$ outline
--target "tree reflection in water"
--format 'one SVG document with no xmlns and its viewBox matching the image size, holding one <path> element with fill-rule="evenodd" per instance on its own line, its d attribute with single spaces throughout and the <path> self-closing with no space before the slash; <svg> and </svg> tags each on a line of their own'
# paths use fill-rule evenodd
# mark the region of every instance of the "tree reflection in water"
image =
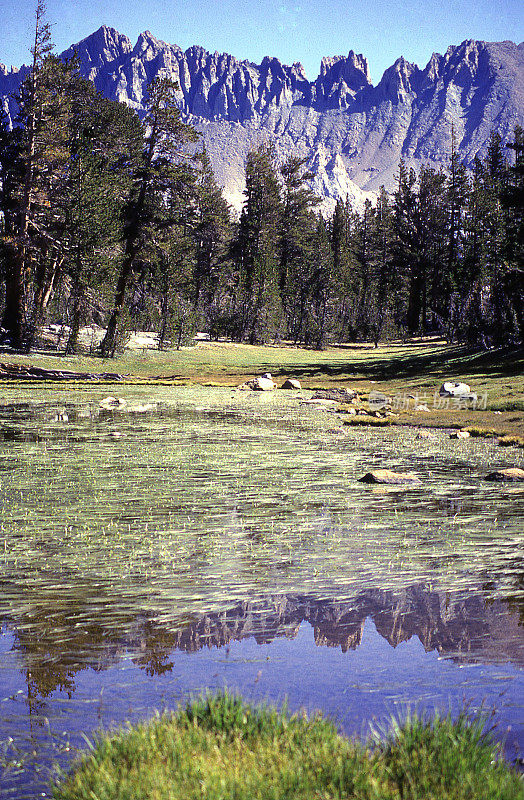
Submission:
<svg viewBox="0 0 524 800">
<path fill-rule="evenodd" d="M 426 651 L 437 651 L 440 656 L 462 663 L 510 663 L 524 668 L 524 644 L 518 606 L 498 600 L 487 601 L 481 594 L 437 592 L 416 584 L 401 591 L 365 590 L 350 599 L 328 599 L 303 594 L 273 595 L 236 604 L 229 608 L 164 625 L 146 617 L 129 616 L 118 620 L 122 633 L 115 636 L 114 628 L 106 625 L 107 613 L 102 610 L 98 621 L 90 607 L 91 622 L 85 623 L 87 615 L 77 606 L 62 608 L 60 612 L 42 606 L 28 608 L 16 618 L 3 621 L 15 632 L 14 647 L 24 666 L 31 707 L 36 710 L 40 701 L 58 689 L 71 697 L 75 690 L 74 675 L 87 668 L 100 671 L 113 666 L 126 651 L 134 653 L 133 662 L 150 676 L 161 675 L 172 670 L 171 654 L 175 649 L 190 653 L 206 648 L 219 647 L 251 637 L 259 644 L 268 644 L 278 637 L 295 638 L 302 622 L 308 622 L 313 629 L 315 643 L 319 646 L 338 647 L 345 653 L 360 646 L 366 619 L 371 619 L 380 635 L 393 647 L 414 637 L 418 638 Z"/>
</svg>

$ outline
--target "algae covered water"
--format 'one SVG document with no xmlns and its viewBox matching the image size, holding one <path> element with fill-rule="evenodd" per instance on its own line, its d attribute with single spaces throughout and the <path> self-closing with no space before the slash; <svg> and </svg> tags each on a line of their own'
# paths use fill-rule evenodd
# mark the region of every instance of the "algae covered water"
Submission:
<svg viewBox="0 0 524 800">
<path fill-rule="evenodd" d="M 524 752 L 524 604 L 523 487 L 485 482 L 485 473 L 498 466 L 522 466 L 522 452 L 480 440 L 451 441 L 443 431 L 430 440 L 417 440 L 414 429 L 347 427 L 340 416 L 302 404 L 296 393 L 240 393 L 229 389 L 119 386 L 58 389 L 3 388 L 0 404 L 0 621 L 0 797 L 23 799 L 49 795 L 49 777 L 56 764 L 66 768 L 75 752 L 96 729 L 145 718 L 204 689 L 227 686 L 247 696 L 329 713 L 345 731 L 363 735 L 409 705 L 422 709 L 491 708 L 509 758 Z M 357 479 L 377 466 L 418 473 L 423 483 L 415 488 L 369 487 Z M 118 393 L 125 402 L 112 409 L 99 406 L 105 395 Z"/>
</svg>

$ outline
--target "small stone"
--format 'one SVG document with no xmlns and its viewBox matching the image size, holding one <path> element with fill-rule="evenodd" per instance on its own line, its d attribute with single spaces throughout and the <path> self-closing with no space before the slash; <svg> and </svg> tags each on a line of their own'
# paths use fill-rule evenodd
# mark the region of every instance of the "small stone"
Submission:
<svg viewBox="0 0 524 800">
<path fill-rule="evenodd" d="M 470 437 L 470 433 L 468 431 L 464 430 L 460 430 L 458 431 L 452 432 L 450 435 L 450 439 L 466 439 Z"/>
<path fill-rule="evenodd" d="M 397 473 L 393 471 L 385 469 L 379 469 L 366 473 L 363 477 L 359 479 L 359 482 L 379 484 L 420 484 L 421 482 L 419 477 L 412 473 Z"/>
<path fill-rule="evenodd" d="M 524 469 L 518 468 L 504 468 L 502 469 L 496 470 L 488 474 L 485 479 L 489 481 L 524 481 Z"/>
<path fill-rule="evenodd" d="M 430 412 L 430 408 L 426 405 L 428 404 L 420 404 L 415 407 L 415 411 L 418 412 Z"/>
<path fill-rule="evenodd" d="M 434 434 L 430 431 L 425 429 L 417 432 L 416 438 L 419 439 L 432 439 L 436 438 Z"/>
<path fill-rule="evenodd" d="M 276 384 L 272 380 L 272 379 L 265 376 L 261 376 L 254 379 L 253 391 L 267 391 L 272 390 L 276 388 Z"/>
<path fill-rule="evenodd" d="M 328 399 L 320 398 L 313 398 L 308 400 L 303 400 L 301 404 L 304 405 L 316 405 L 322 407 L 331 407 L 337 405 L 337 401 Z"/>
<path fill-rule="evenodd" d="M 357 392 L 350 388 L 344 388 L 318 389 L 313 396 L 313 399 L 328 399 L 343 403 L 347 403 L 352 401 L 357 398 Z"/>
<path fill-rule="evenodd" d="M 117 398 L 109 396 L 100 401 L 99 406 L 100 408 L 109 410 L 113 409 L 120 408 L 126 405 L 125 399 L 121 398 Z"/>
<path fill-rule="evenodd" d="M 295 379 L 292 379 L 288 378 L 283 384 L 281 388 L 284 389 L 290 389 L 299 390 L 301 389 L 301 385 L 299 381 Z"/>
<path fill-rule="evenodd" d="M 252 379 L 237 387 L 241 391 L 251 390 L 254 391 L 267 391 L 275 389 L 276 385 L 270 377 L 266 377 L 271 373 L 265 373 L 264 375 Z"/>
<path fill-rule="evenodd" d="M 469 385 L 459 382 L 445 381 L 441 386 L 439 390 L 439 395 L 442 397 L 458 397 L 462 395 L 469 394 L 471 391 Z"/>
</svg>

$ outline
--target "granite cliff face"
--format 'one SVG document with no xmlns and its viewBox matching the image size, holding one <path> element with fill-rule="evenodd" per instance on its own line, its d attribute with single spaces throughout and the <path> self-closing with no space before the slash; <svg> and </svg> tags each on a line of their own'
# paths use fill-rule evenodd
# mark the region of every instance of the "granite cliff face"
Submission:
<svg viewBox="0 0 524 800">
<path fill-rule="evenodd" d="M 326 211 L 333 207 L 337 197 L 349 197 L 358 207 L 382 185 L 392 189 L 400 157 L 417 168 L 422 162 L 437 167 L 447 163 L 451 147 L 452 124 L 461 158 L 468 164 L 485 153 L 491 130 L 497 130 L 505 141 L 510 140 L 515 124 L 524 125 L 524 45 L 510 42 L 489 43 L 470 40 L 449 48 L 444 55 L 434 53 L 424 70 L 400 57 L 384 74 L 377 86 L 371 84 L 367 60 L 350 50 L 349 55 L 322 59 L 319 76 L 310 83 L 301 64 L 283 65 L 275 58 L 265 57 L 259 66 L 195 46 L 185 50 L 157 39 L 148 31 L 140 35 L 136 45 L 114 29 L 103 27 L 64 53 L 65 57 L 77 50 L 82 72 L 106 96 L 141 110 L 147 85 L 157 74 L 177 80 L 179 105 L 184 117 L 201 131 L 219 182 L 223 185 L 227 199 L 238 208 L 242 202 L 244 162 L 249 149 L 263 142 L 274 141 L 281 160 L 294 153 L 309 158 L 308 167 L 315 172 L 314 189 L 323 196 Z M 16 110 L 9 98 L 26 71 L 8 71 L 0 65 L 0 93 L 5 108 L 12 117 Z"/>
</svg>

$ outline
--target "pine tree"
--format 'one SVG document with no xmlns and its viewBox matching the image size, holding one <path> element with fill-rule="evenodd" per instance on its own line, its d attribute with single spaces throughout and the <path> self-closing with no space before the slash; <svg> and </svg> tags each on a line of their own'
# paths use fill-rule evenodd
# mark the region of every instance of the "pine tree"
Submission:
<svg viewBox="0 0 524 800">
<path fill-rule="evenodd" d="M 504 208 L 507 210 L 505 256 L 510 263 L 522 266 L 524 262 L 524 129 L 520 126 L 516 126 L 514 133 L 514 141 L 508 144 L 508 148 L 514 152 L 514 165 L 509 169 L 507 182 L 502 186 L 500 198 Z"/>
<path fill-rule="evenodd" d="M 310 178 L 312 174 L 303 170 L 306 159 L 291 156 L 280 169 L 283 180 L 282 214 L 280 224 L 280 239 L 279 288 L 289 336 L 296 342 L 308 339 L 306 310 L 312 289 L 311 274 L 317 270 L 318 245 L 317 238 L 317 221 L 313 211 L 319 201 L 306 185 L 306 181 Z"/>
<path fill-rule="evenodd" d="M 114 356 L 117 345 L 118 325 L 124 306 L 129 278 L 140 253 L 146 245 L 148 232 L 159 226 L 164 229 L 170 224 L 166 214 L 166 196 L 175 191 L 178 178 L 177 165 L 186 158 L 185 145 L 196 140 L 197 135 L 194 129 L 182 122 L 176 100 L 177 83 L 164 78 L 156 78 L 148 88 L 148 110 L 142 122 L 144 137 L 144 148 L 140 166 L 135 172 L 132 186 L 125 213 L 124 240 L 124 252 L 117 283 L 113 306 L 105 336 L 101 344 L 101 354 L 106 357 Z"/>
<path fill-rule="evenodd" d="M 231 212 L 216 182 L 206 150 L 198 156 L 199 168 L 195 184 L 196 200 L 196 217 L 193 235 L 196 249 L 195 258 L 193 298 L 193 307 L 197 320 L 205 326 L 209 325 L 213 307 L 220 308 L 221 276 L 232 233 Z"/>
<path fill-rule="evenodd" d="M 233 248 L 238 270 L 236 301 L 238 317 L 237 330 L 240 338 L 247 338 L 250 343 L 264 342 L 279 335 L 282 318 L 279 289 L 279 238 L 281 213 L 280 187 L 274 160 L 274 153 L 271 147 L 264 145 L 248 154 L 246 165 L 246 198 L 240 221 L 238 236 Z"/>
<path fill-rule="evenodd" d="M 386 324 L 392 317 L 392 310 L 393 300 L 397 286 L 396 276 L 393 267 L 392 248 L 394 217 L 387 193 L 381 186 L 376 205 L 373 210 L 371 218 L 370 267 L 370 290 L 368 294 L 366 313 L 368 331 L 376 347 Z"/>
<path fill-rule="evenodd" d="M 49 66 L 48 57 L 52 50 L 50 27 L 45 20 L 46 8 L 43 0 L 36 0 L 34 39 L 31 49 L 32 61 L 27 79 L 23 82 L 17 99 L 19 107 L 18 123 L 22 128 L 22 134 L 17 151 L 21 183 L 18 192 L 11 194 L 10 203 L 15 205 L 7 209 L 12 214 L 6 225 L 3 244 L 6 291 L 4 313 L 2 321 L 3 338 L 16 348 L 26 347 L 27 303 L 28 285 L 32 278 L 33 256 L 30 239 L 30 227 L 36 188 L 36 172 L 42 153 L 39 138 L 45 127 L 46 116 L 49 110 L 49 101 L 45 77 Z"/>
<path fill-rule="evenodd" d="M 524 339 L 524 172 L 524 130 L 518 125 L 514 132 L 514 140 L 507 146 L 514 152 L 514 162 L 507 175 L 507 182 L 502 186 L 500 198 L 505 214 L 505 238 L 503 251 L 505 268 L 500 281 L 500 291 L 505 309 L 505 313 L 501 320 L 501 334 L 498 340 L 503 342 L 522 343 Z"/>
<path fill-rule="evenodd" d="M 88 294 L 95 296 L 113 276 L 122 232 L 122 214 L 124 199 L 129 192 L 132 174 L 140 158 L 141 142 L 141 129 L 136 113 L 123 104 L 106 100 L 96 93 L 91 83 L 78 79 L 74 92 L 69 128 L 69 170 L 52 205 L 62 214 L 62 237 L 67 245 L 67 255 L 63 269 L 71 277 L 71 332 L 66 348 L 67 352 L 76 352 L 79 328 L 85 315 Z"/>
<path fill-rule="evenodd" d="M 447 336 L 449 340 L 455 340 L 460 327 L 461 309 L 461 297 L 463 296 L 466 279 L 464 272 L 464 217 L 470 188 L 466 170 L 458 155 L 454 133 L 452 129 L 452 151 L 450 160 L 447 193 L 448 225 L 448 239 L 447 256 L 444 274 L 443 287 L 449 298 L 449 309 L 447 317 Z"/>
<path fill-rule="evenodd" d="M 304 341 L 306 345 L 312 345 L 317 349 L 323 349 L 336 331 L 337 316 L 335 307 L 338 299 L 334 277 L 333 252 L 331 246 L 329 229 L 325 221 L 320 214 L 316 219 L 316 229 L 313 241 L 314 247 L 314 255 L 311 262 L 309 282 L 309 292 L 304 329 Z"/>
<path fill-rule="evenodd" d="M 339 199 L 336 204 L 330 227 L 333 262 L 333 291 L 338 300 L 336 311 L 335 329 L 337 338 L 341 340 L 355 338 L 356 334 L 355 324 L 357 315 L 358 301 L 358 273 L 355 256 L 355 243 L 358 215 L 354 214 L 348 200 L 344 203 Z"/>
</svg>

